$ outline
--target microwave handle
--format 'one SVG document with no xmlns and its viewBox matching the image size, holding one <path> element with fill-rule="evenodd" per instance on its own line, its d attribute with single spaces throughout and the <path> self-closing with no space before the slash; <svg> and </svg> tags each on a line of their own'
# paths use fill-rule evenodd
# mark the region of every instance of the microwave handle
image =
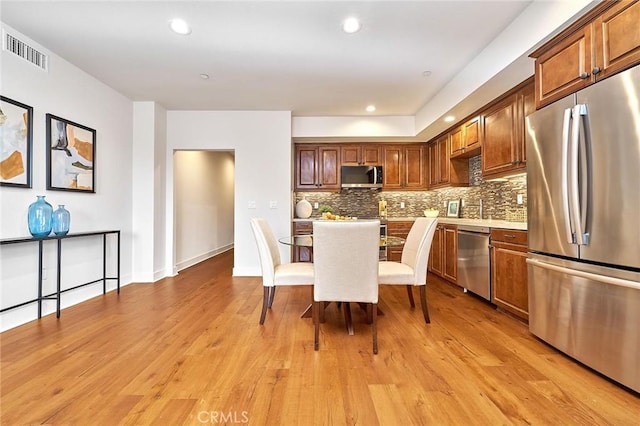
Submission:
<svg viewBox="0 0 640 426">
<path fill-rule="evenodd" d="M 378 171 L 378 167 L 376 166 L 374 166 L 374 176 L 373 183 L 376 184 L 378 183 L 378 175 L 377 177 Z"/>
</svg>

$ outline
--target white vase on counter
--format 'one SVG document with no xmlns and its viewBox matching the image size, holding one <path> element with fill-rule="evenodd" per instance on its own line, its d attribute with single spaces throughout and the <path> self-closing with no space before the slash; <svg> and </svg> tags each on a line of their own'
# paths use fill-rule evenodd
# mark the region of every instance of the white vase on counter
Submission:
<svg viewBox="0 0 640 426">
<path fill-rule="evenodd" d="M 299 201 L 296 205 L 295 209 L 296 215 L 299 218 L 309 218 L 311 215 L 312 211 L 312 207 L 310 202 L 308 202 L 304 197 L 303 199 Z"/>
</svg>

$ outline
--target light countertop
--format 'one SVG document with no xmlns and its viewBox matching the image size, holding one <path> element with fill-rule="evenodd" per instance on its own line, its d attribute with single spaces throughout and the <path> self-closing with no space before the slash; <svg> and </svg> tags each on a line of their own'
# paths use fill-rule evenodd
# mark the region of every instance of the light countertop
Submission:
<svg viewBox="0 0 640 426">
<path fill-rule="evenodd" d="M 527 222 L 515 222 L 503 220 L 477 219 L 468 219 L 444 217 L 438 216 L 439 223 L 460 225 L 484 227 L 504 229 L 527 230 Z M 394 217 L 386 219 L 389 221 L 411 221 L 415 220 L 415 217 Z"/>
<path fill-rule="evenodd" d="M 442 217 L 438 216 L 439 223 L 483 227 L 502 229 L 527 230 L 527 222 L 515 222 L 503 220 L 475 219 L 468 219 L 456 218 Z M 387 222 L 400 221 L 414 221 L 416 217 L 388 217 Z M 311 217 L 306 219 L 296 218 L 293 219 L 294 222 L 303 222 L 307 221 L 320 220 L 320 217 Z"/>
</svg>

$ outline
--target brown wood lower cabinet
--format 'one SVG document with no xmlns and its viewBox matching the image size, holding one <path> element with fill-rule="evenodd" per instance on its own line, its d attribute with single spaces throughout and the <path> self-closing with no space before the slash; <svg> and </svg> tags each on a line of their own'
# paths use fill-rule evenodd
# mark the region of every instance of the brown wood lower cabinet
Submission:
<svg viewBox="0 0 640 426">
<path fill-rule="evenodd" d="M 437 225 L 434 235 L 429 255 L 428 264 L 428 271 L 429 271 L 439 276 L 443 276 L 443 256 L 442 252 L 443 242 L 442 238 L 443 234 L 443 225 Z"/>
<path fill-rule="evenodd" d="M 387 224 L 387 236 L 394 236 L 406 239 L 409 232 L 414 222 L 412 221 L 389 221 Z M 387 261 L 401 261 L 403 247 L 387 247 Z"/>
<path fill-rule="evenodd" d="M 429 256 L 428 270 L 433 273 L 453 283 L 457 283 L 457 226 L 448 224 L 438 224 L 435 231 Z"/>
<path fill-rule="evenodd" d="M 494 303 L 500 308 L 528 321 L 528 292 L 526 259 L 527 255 L 527 231 L 495 229 L 491 231 L 492 298 Z"/>
<path fill-rule="evenodd" d="M 293 262 L 313 262 L 312 250 L 310 247 L 292 246 L 293 256 Z M 293 235 L 307 235 L 312 234 L 313 228 L 313 221 L 303 221 L 299 222 L 293 222 Z"/>
<path fill-rule="evenodd" d="M 457 283 L 457 225 L 444 225 L 443 238 L 443 258 L 444 262 L 443 269 L 443 277 L 453 283 Z"/>
</svg>

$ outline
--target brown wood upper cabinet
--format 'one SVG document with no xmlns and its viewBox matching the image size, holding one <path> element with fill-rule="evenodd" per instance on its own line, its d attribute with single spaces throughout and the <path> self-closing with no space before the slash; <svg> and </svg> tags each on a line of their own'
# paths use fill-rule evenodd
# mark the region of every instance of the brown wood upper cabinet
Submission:
<svg viewBox="0 0 640 426">
<path fill-rule="evenodd" d="M 314 145 L 300 144 L 295 146 L 295 189 L 304 191 L 323 190 L 340 190 L 340 146 L 336 145 Z"/>
<path fill-rule="evenodd" d="M 427 188 L 425 145 L 421 144 L 400 145 L 385 145 L 383 148 L 383 189 L 419 190 Z"/>
<path fill-rule="evenodd" d="M 480 154 L 480 116 L 476 116 L 459 127 L 450 132 L 450 158 L 469 158 Z"/>
<path fill-rule="evenodd" d="M 433 189 L 450 186 L 468 186 L 469 182 L 468 165 L 468 161 L 464 158 L 450 159 L 452 134 L 456 134 L 457 128 L 453 131 L 441 136 L 428 146 L 429 182 L 429 189 Z"/>
<path fill-rule="evenodd" d="M 523 171 L 526 166 L 525 133 L 525 116 L 534 111 L 534 85 L 529 81 L 522 87 L 486 109 L 482 114 L 481 132 L 480 136 L 482 149 L 481 153 L 482 173 L 484 178 L 499 177 Z"/>
<path fill-rule="evenodd" d="M 531 56 L 535 58 L 535 95 L 536 109 L 577 91 L 597 81 L 629 68 L 640 61 L 640 3 L 636 0 L 619 2 L 607 1 L 599 4 L 573 25 L 536 51 Z"/>
<path fill-rule="evenodd" d="M 380 145 L 364 144 L 362 145 L 341 145 L 341 165 L 383 165 L 382 152 Z"/>
</svg>

